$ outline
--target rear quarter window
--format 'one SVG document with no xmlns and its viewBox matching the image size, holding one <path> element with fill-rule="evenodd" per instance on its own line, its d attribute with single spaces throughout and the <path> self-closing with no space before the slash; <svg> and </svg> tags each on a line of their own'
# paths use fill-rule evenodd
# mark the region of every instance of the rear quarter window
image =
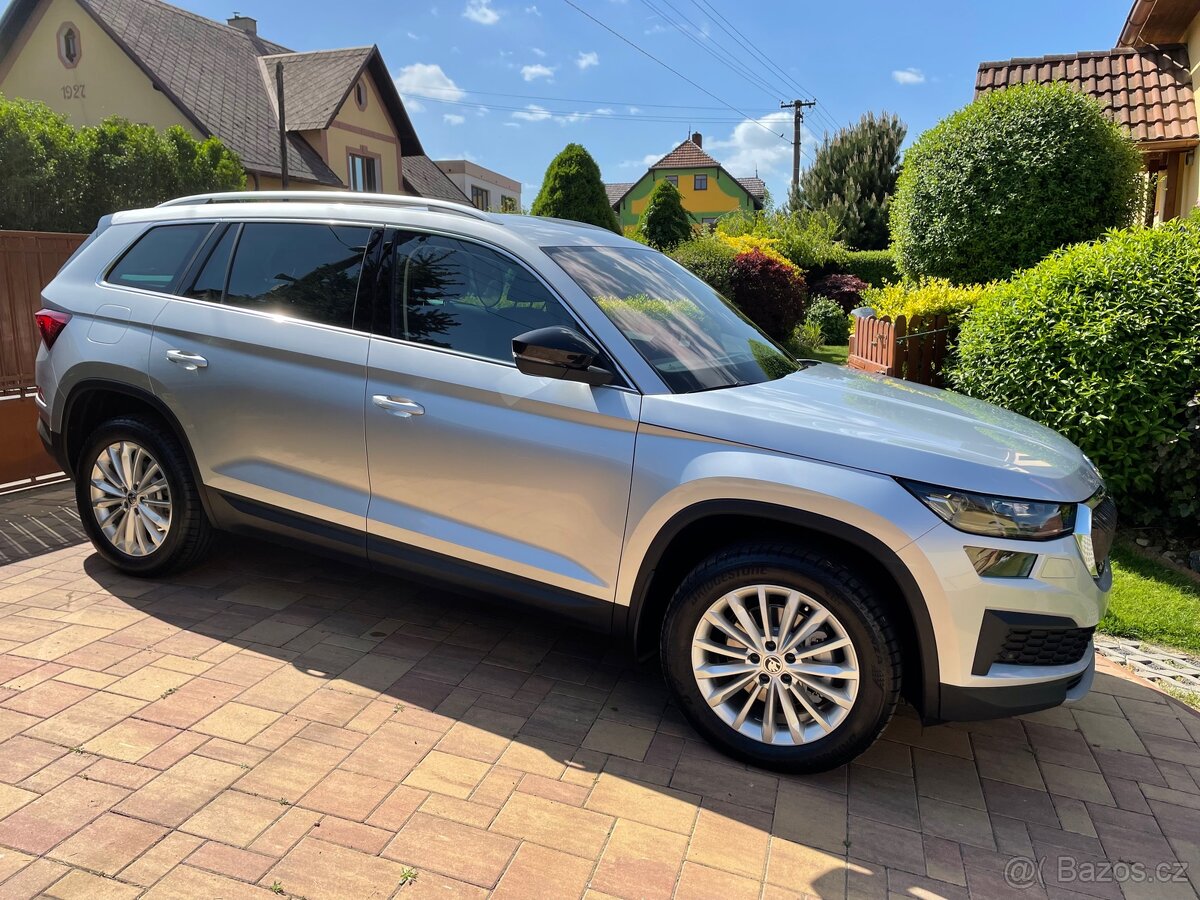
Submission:
<svg viewBox="0 0 1200 900">
<path fill-rule="evenodd" d="M 212 223 L 155 226 L 143 234 L 110 270 L 106 280 L 111 284 L 165 293 L 172 292 L 181 276 L 212 227 Z"/>
</svg>

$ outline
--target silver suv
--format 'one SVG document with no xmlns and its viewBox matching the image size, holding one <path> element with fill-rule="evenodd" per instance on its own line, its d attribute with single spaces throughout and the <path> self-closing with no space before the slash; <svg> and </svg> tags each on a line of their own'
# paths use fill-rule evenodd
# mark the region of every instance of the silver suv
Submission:
<svg viewBox="0 0 1200 900">
<path fill-rule="evenodd" d="M 491 214 L 433 200 L 356 194 L 280 193 L 201 196 L 107 217 L 45 290 L 37 368 L 42 437 L 75 480 L 80 514 L 98 552 L 129 575 L 155 576 L 200 560 L 215 529 L 278 537 L 450 586 L 530 603 L 628 639 L 639 656 L 657 655 L 676 701 L 695 728 L 725 752 L 760 766 L 814 772 L 841 764 L 867 748 L 891 717 L 902 691 L 927 721 L 986 718 L 1046 708 L 1085 695 L 1093 677 L 1092 633 L 1105 608 L 1115 510 L 1092 463 L 1068 440 L 1023 418 L 963 396 L 789 356 L 701 281 L 663 255 L 598 228 L 544 218 Z"/>
</svg>

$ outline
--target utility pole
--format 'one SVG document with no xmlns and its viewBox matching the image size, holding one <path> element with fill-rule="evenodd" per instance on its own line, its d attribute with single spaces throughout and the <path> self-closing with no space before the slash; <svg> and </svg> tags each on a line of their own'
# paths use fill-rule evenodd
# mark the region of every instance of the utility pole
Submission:
<svg viewBox="0 0 1200 900">
<path fill-rule="evenodd" d="M 794 111 L 793 162 L 793 171 L 791 189 L 793 193 L 798 190 L 799 182 L 801 137 L 804 114 L 804 109 L 816 106 L 816 100 L 804 101 L 797 99 L 790 102 L 781 102 L 780 107 L 785 109 L 791 107 Z"/>
<path fill-rule="evenodd" d="M 277 93 L 277 99 L 279 122 L 279 142 L 281 158 L 281 187 L 286 191 L 289 187 L 289 179 L 287 145 L 287 137 L 285 115 L 284 74 L 282 61 L 277 61 L 275 70 Z"/>
</svg>

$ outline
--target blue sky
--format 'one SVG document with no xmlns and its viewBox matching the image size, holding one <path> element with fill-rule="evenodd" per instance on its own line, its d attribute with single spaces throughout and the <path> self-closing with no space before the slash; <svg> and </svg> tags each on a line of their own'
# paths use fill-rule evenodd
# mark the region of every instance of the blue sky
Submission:
<svg viewBox="0 0 1200 900">
<path fill-rule="evenodd" d="M 806 150 L 811 152 L 824 129 L 855 120 L 867 109 L 897 112 L 909 125 L 909 140 L 970 100 L 979 61 L 1112 47 L 1131 0 L 838 0 L 569 0 L 692 81 L 695 86 L 653 61 L 562 0 L 361 0 L 344 6 L 316 0 L 241 0 L 240 12 L 258 17 L 260 34 L 300 51 L 377 43 L 403 95 L 427 153 L 436 158 L 468 158 L 523 182 L 525 205 L 531 203 L 549 160 L 569 141 L 580 141 L 596 157 L 606 181 L 635 181 L 649 161 L 668 151 L 693 129 L 704 133 L 704 146 L 736 176 L 761 175 L 777 199 L 783 199 L 790 174 L 791 148 L 777 133 L 791 134 L 790 114 L 778 111 L 779 100 L 815 97 L 821 105 L 807 116 Z M 222 20 L 232 12 L 227 0 L 173 0 L 201 14 Z M 723 25 L 777 66 L 779 72 L 745 49 Z M 717 58 L 732 59 L 749 74 L 738 74 Z"/>
</svg>

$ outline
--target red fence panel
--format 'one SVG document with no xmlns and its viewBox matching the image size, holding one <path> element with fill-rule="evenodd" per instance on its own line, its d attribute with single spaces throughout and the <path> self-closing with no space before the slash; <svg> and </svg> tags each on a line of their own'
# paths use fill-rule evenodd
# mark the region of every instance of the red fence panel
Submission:
<svg viewBox="0 0 1200 900">
<path fill-rule="evenodd" d="M 903 316 L 898 316 L 894 322 L 888 317 L 879 318 L 873 317 L 855 319 L 854 333 L 851 337 L 848 358 L 849 367 L 865 371 L 888 375 L 923 384 L 941 386 L 943 382 L 941 369 L 947 357 L 951 330 L 947 315 L 915 316 L 909 321 Z"/>
</svg>

